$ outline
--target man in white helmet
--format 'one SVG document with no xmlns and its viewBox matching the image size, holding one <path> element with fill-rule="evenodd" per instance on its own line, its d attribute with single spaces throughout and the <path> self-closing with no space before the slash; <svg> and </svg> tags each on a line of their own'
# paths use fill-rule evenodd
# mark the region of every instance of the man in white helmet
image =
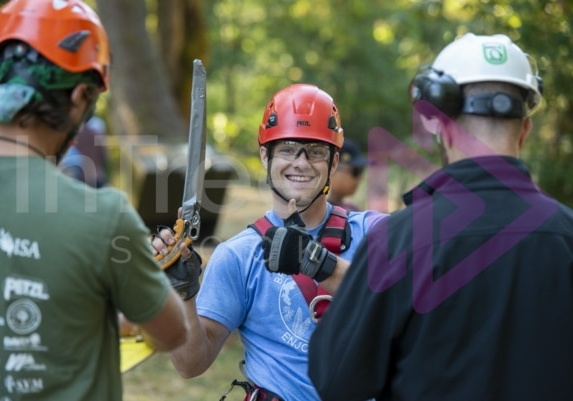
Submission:
<svg viewBox="0 0 573 401">
<path fill-rule="evenodd" d="M 438 141 L 445 165 L 404 196 L 406 208 L 377 223 L 362 242 L 332 304 L 314 332 L 309 345 L 309 375 L 323 401 L 381 400 L 424 401 L 506 401 L 573 400 L 573 211 L 541 192 L 532 181 L 526 165 L 517 157 L 531 128 L 530 114 L 540 105 L 542 85 L 527 56 L 505 35 L 481 36 L 467 34 L 444 48 L 430 68 L 415 77 L 410 88 L 416 116 Z"/>
</svg>

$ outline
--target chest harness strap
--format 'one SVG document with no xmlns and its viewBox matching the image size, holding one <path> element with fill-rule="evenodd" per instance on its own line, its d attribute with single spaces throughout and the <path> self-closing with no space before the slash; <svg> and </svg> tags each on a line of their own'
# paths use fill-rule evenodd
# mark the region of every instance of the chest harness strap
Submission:
<svg viewBox="0 0 573 401">
<path fill-rule="evenodd" d="M 351 238 L 350 227 L 348 223 L 348 211 L 340 206 L 333 206 L 331 213 L 326 223 L 317 235 L 317 238 L 325 248 L 336 255 L 340 255 L 350 244 Z M 297 284 L 309 307 L 311 319 L 315 322 L 319 320 L 329 304 L 332 297 L 330 293 L 308 276 L 301 274 L 291 275 Z M 248 226 L 254 229 L 263 237 L 268 229 L 274 225 L 264 216 Z"/>
</svg>

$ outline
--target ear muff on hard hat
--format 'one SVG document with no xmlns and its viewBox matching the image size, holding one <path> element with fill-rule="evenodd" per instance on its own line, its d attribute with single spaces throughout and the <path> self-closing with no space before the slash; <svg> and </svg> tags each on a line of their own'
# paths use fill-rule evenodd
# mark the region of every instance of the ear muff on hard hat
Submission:
<svg viewBox="0 0 573 401">
<path fill-rule="evenodd" d="M 304 84 L 293 84 L 275 94 L 266 107 L 259 129 L 258 139 L 259 145 L 265 145 L 273 141 L 286 139 L 308 141 L 320 141 L 328 143 L 340 150 L 342 146 L 344 139 L 338 110 L 331 96 L 314 85 Z"/>
<path fill-rule="evenodd" d="M 98 16 L 90 7 L 80 0 L 55 0 L 49 1 L 27 0 L 11 0 L 0 8 L 0 47 L 4 41 L 17 40 L 26 43 L 48 60 L 68 72 L 79 73 L 94 70 L 100 76 L 102 89 L 106 90 L 109 84 L 110 54 L 108 39 L 105 31 Z"/>
<path fill-rule="evenodd" d="M 431 67 L 416 76 L 410 86 L 410 97 L 412 101 L 426 100 L 450 117 L 454 117 L 462 112 L 473 114 L 507 117 L 520 117 L 535 111 L 540 104 L 542 95 L 542 80 L 532 68 L 534 61 L 505 35 L 480 36 L 468 33 L 445 47 L 439 54 Z M 492 94 L 473 99 L 465 99 L 460 86 L 481 82 L 494 82 L 507 83 L 522 88 L 525 94 L 524 99 L 518 99 L 506 94 Z M 526 111 L 523 107 L 523 101 L 527 107 Z"/>
<path fill-rule="evenodd" d="M 410 86 L 409 93 L 411 101 L 425 100 L 429 102 L 449 117 L 455 117 L 460 113 L 463 100 L 462 89 L 451 76 L 440 71 L 430 68 L 425 71 L 415 76 Z"/>
</svg>

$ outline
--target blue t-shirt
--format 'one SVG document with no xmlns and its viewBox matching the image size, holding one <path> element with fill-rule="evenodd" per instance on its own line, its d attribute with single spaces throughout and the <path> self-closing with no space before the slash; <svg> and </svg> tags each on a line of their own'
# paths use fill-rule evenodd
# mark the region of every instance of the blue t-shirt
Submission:
<svg viewBox="0 0 573 401">
<path fill-rule="evenodd" d="M 309 401 L 320 400 L 308 376 L 308 342 L 316 324 L 312 321 L 307 304 L 295 281 L 288 275 L 271 273 L 265 269 L 261 236 L 252 228 L 247 228 L 237 235 L 216 247 L 208 263 L 197 300 L 198 314 L 221 323 L 231 331 L 238 329 L 245 350 L 246 374 L 254 383 L 279 395 L 287 401 L 302 400 Z M 349 212 L 348 221 L 350 225 L 352 240 L 349 247 L 339 256 L 350 261 L 362 238 L 373 222 L 387 215 L 372 211 L 361 212 Z M 272 211 L 268 211 L 265 216 L 276 226 L 283 226 L 283 220 Z M 307 230 L 314 238 L 326 222 L 326 218 L 318 227 Z M 328 217 L 333 206 L 328 204 Z"/>
</svg>

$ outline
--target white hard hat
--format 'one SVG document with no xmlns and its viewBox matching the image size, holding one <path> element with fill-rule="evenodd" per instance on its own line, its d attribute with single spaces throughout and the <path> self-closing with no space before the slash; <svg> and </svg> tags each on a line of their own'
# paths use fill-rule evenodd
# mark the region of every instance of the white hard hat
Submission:
<svg viewBox="0 0 573 401">
<path fill-rule="evenodd" d="M 537 74 L 532 71 L 531 58 L 525 53 L 505 35 L 499 34 L 489 36 L 467 33 L 444 48 L 439 54 L 433 63 L 432 68 L 452 76 L 459 85 L 482 82 L 503 82 L 513 84 L 526 89 L 529 94 L 527 100 L 528 106 L 531 112 L 540 105 L 541 97 L 541 81 Z"/>
</svg>

